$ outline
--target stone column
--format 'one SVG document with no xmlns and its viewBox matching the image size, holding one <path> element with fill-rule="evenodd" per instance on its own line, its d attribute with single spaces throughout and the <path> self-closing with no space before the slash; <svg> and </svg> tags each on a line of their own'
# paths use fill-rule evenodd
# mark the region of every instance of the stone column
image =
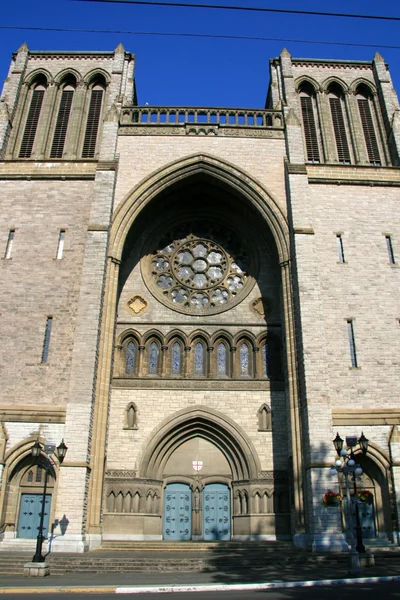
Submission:
<svg viewBox="0 0 400 600">
<path fill-rule="evenodd" d="M 373 69 L 376 82 L 387 135 L 392 157 L 393 164 L 398 165 L 400 152 L 400 108 L 398 98 L 391 79 L 390 73 L 382 56 L 377 51 L 373 61 Z"/>
<path fill-rule="evenodd" d="M 64 159 L 70 159 L 79 158 L 81 132 L 83 128 L 83 119 L 84 109 L 87 93 L 87 83 L 82 81 L 77 86 L 74 95 L 72 108 L 69 121 L 66 141 L 64 151 Z"/>
<path fill-rule="evenodd" d="M 338 163 L 337 155 L 336 142 L 334 136 L 334 134 L 329 99 L 327 91 L 322 91 L 317 95 L 319 107 L 319 115 L 321 123 L 322 133 L 322 144 L 325 161 L 332 163 Z"/>
<path fill-rule="evenodd" d="M 356 164 L 365 165 L 369 165 L 369 161 L 365 141 L 357 100 L 355 93 L 350 91 L 345 97 L 348 108 L 350 127 L 352 135 L 353 141 L 354 152 Z"/>
<path fill-rule="evenodd" d="M 165 376 L 171 373 L 169 373 L 170 369 L 169 370 L 167 362 L 168 358 L 168 346 L 162 344 L 161 349 L 161 358 L 160 356 L 161 361 L 160 370 L 160 374 L 161 376 Z"/>
<path fill-rule="evenodd" d="M 20 144 L 23 132 L 25 121 L 23 123 L 22 121 L 25 111 L 28 110 L 27 103 L 29 96 L 29 88 L 28 84 L 24 83 L 21 88 L 18 104 L 14 112 L 14 115 L 12 119 L 12 127 L 7 146 L 5 157 L 8 160 L 18 156 Z"/>
<path fill-rule="evenodd" d="M 189 346 L 185 346 L 184 349 L 184 375 L 185 377 L 189 377 L 191 376 L 190 369 L 190 355 L 191 347 Z"/>
<path fill-rule="evenodd" d="M 214 360 L 213 362 L 213 355 L 214 347 L 212 346 L 208 346 L 207 349 L 207 362 L 206 369 L 207 371 L 205 375 L 209 377 L 213 377 L 216 375 L 215 362 Z"/>
<path fill-rule="evenodd" d="M 260 356 L 258 347 L 254 347 L 253 350 L 253 376 L 254 378 L 258 378 L 262 377 L 262 365 L 260 365 L 260 363 L 259 356 Z"/>
</svg>

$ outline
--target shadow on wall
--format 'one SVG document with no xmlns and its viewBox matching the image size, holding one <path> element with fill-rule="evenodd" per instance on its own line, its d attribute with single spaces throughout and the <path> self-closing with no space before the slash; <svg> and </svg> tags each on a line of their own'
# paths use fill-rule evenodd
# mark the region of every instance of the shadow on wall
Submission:
<svg viewBox="0 0 400 600">
<path fill-rule="evenodd" d="M 68 527 L 69 521 L 65 513 L 61 519 L 55 519 L 52 525 L 51 530 L 51 534 L 49 538 L 48 555 L 51 551 L 51 549 L 53 540 L 57 538 L 66 534 Z M 60 530 L 60 534 L 54 533 L 58 526 Z"/>
</svg>

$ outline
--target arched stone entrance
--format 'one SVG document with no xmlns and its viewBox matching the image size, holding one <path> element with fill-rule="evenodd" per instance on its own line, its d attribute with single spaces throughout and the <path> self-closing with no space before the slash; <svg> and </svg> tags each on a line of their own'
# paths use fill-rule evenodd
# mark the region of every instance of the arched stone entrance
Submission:
<svg viewBox="0 0 400 600">
<path fill-rule="evenodd" d="M 30 453 L 33 441 L 28 441 L 11 450 L 6 457 L 6 462 L 3 480 L 7 484 L 3 486 L 1 501 L 4 508 L 3 513 L 4 517 L 1 526 L 3 533 L 3 542 L 13 540 L 15 544 L 29 540 L 35 540 L 37 536 L 40 518 L 43 507 L 43 489 L 45 474 L 45 463 L 48 459 L 43 456 L 34 460 Z M 44 508 L 44 534 L 46 538 L 50 535 L 54 508 L 52 500 L 55 494 L 56 486 L 56 469 L 53 464 L 49 473 L 47 484 L 47 491 Z"/>
<path fill-rule="evenodd" d="M 367 544 L 369 540 L 376 538 L 393 541 L 393 524 L 395 520 L 395 507 L 391 505 L 391 494 L 393 497 L 393 485 L 389 458 L 378 445 L 370 441 L 367 455 L 363 455 L 360 450 L 356 451 L 356 462 L 363 468 L 363 474 L 357 482 L 357 491 L 368 491 L 371 496 L 366 504 L 359 504 L 360 522 L 363 538 Z M 343 479 L 340 484 L 342 493 L 345 497 L 345 487 Z M 351 482 L 351 496 L 354 496 L 354 489 Z M 343 519 L 345 527 L 349 526 L 345 523 L 345 516 L 343 512 Z M 351 527 L 355 528 L 355 517 Z"/>
<path fill-rule="evenodd" d="M 103 466 L 97 459 L 105 448 L 105 429 L 108 416 L 114 431 L 120 412 L 124 411 L 124 429 L 130 430 L 129 443 L 136 443 L 136 464 L 131 468 L 116 457 L 115 438 L 109 438 L 107 455 L 110 466 L 120 464 L 119 469 L 106 471 L 104 531 L 106 536 L 123 535 L 122 515 L 138 504 L 141 517 L 132 517 L 131 536 L 160 536 L 164 488 L 173 476 L 175 483 L 187 483 L 195 490 L 192 474 L 187 472 L 171 473 L 165 466 L 183 444 L 195 439 L 205 440 L 219 450 L 227 465 L 226 473 L 209 473 L 210 481 L 201 480 L 200 493 L 206 484 L 228 485 L 232 498 L 240 496 L 243 500 L 232 515 L 232 534 L 248 537 L 277 534 L 275 524 L 279 520 L 279 531 L 287 536 L 290 522 L 288 502 L 275 503 L 273 507 L 259 504 L 253 514 L 253 493 L 288 495 L 288 454 L 296 471 L 293 481 L 294 512 L 301 518 L 301 463 L 291 291 L 288 256 L 287 222 L 277 203 L 260 184 L 229 163 L 211 156 L 195 155 L 166 166 L 132 191 L 116 211 L 110 246 L 110 261 L 105 296 L 105 309 L 100 345 L 100 362 L 94 425 L 94 468 L 91 480 L 89 521 L 93 534 L 100 529 L 99 497 Z M 279 385 L 272 385 L 274 365 L 282 361 L 269 358 L 279 347 L 287 350 L 290 384 L 285 395 L 286 368 L 279 369 Z M 111 413 L 107 413 L 108 397 L 103 397 L 112 365 L 112 334 L 117 314 L 117 328 Z M 220 390 L 210 399 L 211 411 L 221 402 L 224 419 L 200 411 L 207 403 L 207 394 L 201 394 L 203 401 L 195 400 L 193 391 Z M 184 408 L 182 419 L 174 412 L 175 424 L 164 426 L 162 419 L 173 406 L 179 407 L 196 404 L 196 411 Z M 262 447 L 263 441 L 258 433 L 264 432 L 269 453 L 262 471 L 253 439 Z M 277 408 L 269 426 L 260 427 L 259 409 L 268 399 L 269 413 Z M 202 535 L 202 516 L 193 515 L 193 537 Z M 274 442 L 281 445 L 280 465 L 272 458 Z M 156 493 L 161 502 L 157 511 L 145 498 Z M 158 425 L 149 437 L 147 427 L 153 416 Z M 225 312 L 224 317 L 211 324 L 208 317 Z M 281 439 L 272 424 L 278 418 Z M 280 516 L 276 517 L 274 506 L 282 507 Z M 287 396 L 293 409 L 287 415 Z M 215 327 L 217 322 L 226 323 L 225 329 Z M 163 271 L 168 254 L 168 270 Z M 204 322 L 200 323 L 194 305 Z M 169 249 L 169 238 L 176 244 Z M 247 425 L 239 432 L 242 420 Z M 236 257 L 244 259 L 244 268 Z M 129 394 L 129 388 L 141 391 Z M 249 428 L 251 435 L 242 435 Z"/>
</svg>

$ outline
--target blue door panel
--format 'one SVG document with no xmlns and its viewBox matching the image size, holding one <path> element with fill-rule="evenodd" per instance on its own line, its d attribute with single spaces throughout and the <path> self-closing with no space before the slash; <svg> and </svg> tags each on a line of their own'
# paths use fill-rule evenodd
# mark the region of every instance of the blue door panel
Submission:
<svg viewBox="0 0 400 600">
<path fill-rule="evenodd" d="M 227 485 L 221 484 L 209 484 L 204 487 L 203 492 L 203 539 L 208 541 L 215 540 L 229 540 L 231 531 L 230 500 L 230 491 Z"/>
<path fill-rule="evenodd" d="M 189 486 L 185 484 L 168 484 L 165 489 L 164 498 L 163 533 L 164 540 L 177 541 L 191 540 L 191 528 L 192 491 Z"/>
<path fill-rule="evenodd" d="M 17 535 L 20 538 L 34 539 L 38 536 L 40 521 L 40 515 L 42 508 L 42 504 L 43 494 L 22 494 L 21 497 L 20 511 L 19 515 Z M 46 538 L 48 535 L 48 529 L 51 500 L 51 495 L 46 495 L 44 520 L 43 527 L 43 534 Z"/>
</svg>

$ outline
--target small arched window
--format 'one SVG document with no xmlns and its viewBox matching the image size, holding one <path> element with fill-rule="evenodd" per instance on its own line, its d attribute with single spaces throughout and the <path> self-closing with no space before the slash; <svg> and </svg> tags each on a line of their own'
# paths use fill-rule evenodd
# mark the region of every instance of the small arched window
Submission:
<svg viewBox="0 0 400 600">
<path fill-rule="evenodd" d="M 316 99 L 314 90 L 310 84 L 304 83 L 299 90 L 303 125 L 304 137 L 306 152 L 306 158 L 308 162 L 315 163 L 320 163 L 320 153 L 317 127 L 318 117 Z"/>
<path fill-rule="evenodd" d="M 102 85 L 98 84 L 93 86 L 90 95 L 90 99 L 83 146 L 82 154 L 82 158 L 94 158 L 95 154 L 102 107 L 104 95 L 104 89 Z"/>
<path fill-rule="evenodd" d="M 137 408 L 135 404 L 131 403 L 127 406 L 126 410 L 125 427 L 128 429 L 137 429 Z"/>
<path fill-rule="evenodd" d="M 240 345 L 239 351 L 240 373 L 240 377 L 246 377 L 250 376 L 250 354 L 249 347 L 245 342 Z"/>
<path fill-rule="evenodd" d="M 270 431 L 272 428 L 272 420 L 271 409 L 265 404 L 260 407 L 260 408 L 258 412 L 258 430 L 261 431 Z"/>
<path fill-rule="evenodd" d="M 347 136 L 347 128 L 345 114 L 345 105 L 343 92 L 339 85 L 332 85 L 329 90 L 328 94 L 330 106 L 333 127 L 336 144 L 338 162 L 345 164 L 350 164 L 350 154 Z"/>
<path fill-rule="evenodd" d="M 228 374 L 228 355 L 226 343 L 220 342 L 217 347 L 217 377 L 226 377 Z"/>
<path fill-rule="evenodd" d="M 125 351 L 125 373 L 129 375 L 134 375 L 136 370 L 137 350 L 137 346 L 135 342 L 129 341 L 126 346 Z"/>
<path fill-rule="evenodd" d="M 176 341 L 172 344 L 171 353 L 171 374 L 176 376 L 181 375 L 182 371 L 182 347 L 180 343 Z"/>
<path fill-rule="evenodd" d="M 375 109 L 371 92 L 365 86 L 361 86 L 358 90 L 357 95 L 357 99 L 361 123 L 362 127 L 369 161 L 371 165 L 381 165 L 381 160 L 379 150 L 378 141 L 376 133 L 375 114 Z"/>
<path fill-rule="evenodd" d="M 159 373 L 160 351 L 160 347 L 156 341 L 152 341 L 148 347 L 148 375 L 158 375 Z"/>
<path fill-rule="evenodd" d="M 19 158 L 30 158 L 31 156 L 35 139 L 42 106 L 47 86 L 47 82 L 44 80 L 39 80 L 32 90 L 30 103 L 19 153 Z"/>
<path fill-rule="evenodd" d="M 58 112 L 50 155 L 51 158 L 62 158 L 64 149 L 70 115 L 75 89 L 74 82 L 69 82 L 62 90 Z"/>
<path fill-rule="evenodd" d="M 205 349 L 203 343 L 197 342 L 194 347 L 194 366 L 193 370 L 194 376 L 205 376 Z"/>
</svg>

